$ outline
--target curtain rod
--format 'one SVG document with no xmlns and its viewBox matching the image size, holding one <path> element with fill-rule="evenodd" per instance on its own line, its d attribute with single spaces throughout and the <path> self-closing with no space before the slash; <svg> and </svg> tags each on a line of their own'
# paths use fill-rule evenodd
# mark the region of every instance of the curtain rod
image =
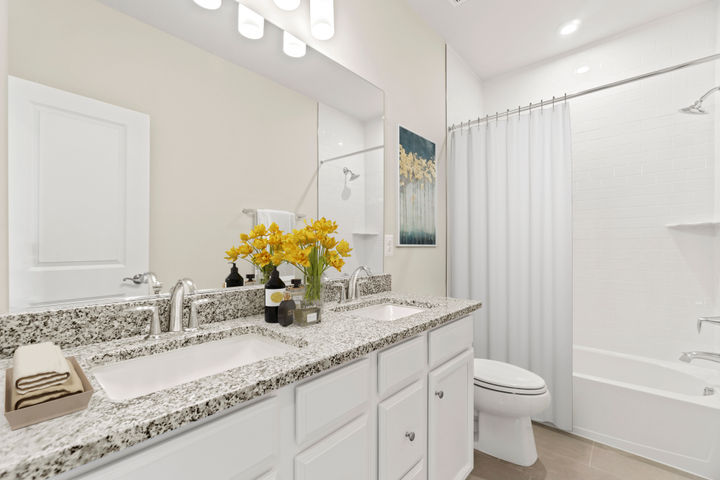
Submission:
<svg viewBox="0 0 720 480">
<path fill-rule="evenodd" d="M 327 159 L 320 161 L 320 166 L 328 162 L 350 157 L 361 154 L 384 148 L 384 145 L 380 145 L 378 146 L 372 147 L 342 155 Z"/>
<path fill-rule="evenodd" d="M 716 60 L 720 57 L 720 52 L 712 55 L 699 58 L 686 62 L 628 78 L 571 94 L 565 94 L 558 97 L 554 97 L 550 100 L 542 100 L 534 105 L 532 102 L 527 106 L 508 109 L 503 113 L 496 112 L 495 115 L 488 115 L 467 122 L 463 122 L 459 125 L 454 124 L 447 128 L 449 132 L 487 122 L 492 119 L 497 119 L 503 115 L 519 114 L 523 112 L 553 104 L 557 102 L 564 102 L 576 98 L 608 89 L 627 84 L 648 78 Z"/>
</svg>

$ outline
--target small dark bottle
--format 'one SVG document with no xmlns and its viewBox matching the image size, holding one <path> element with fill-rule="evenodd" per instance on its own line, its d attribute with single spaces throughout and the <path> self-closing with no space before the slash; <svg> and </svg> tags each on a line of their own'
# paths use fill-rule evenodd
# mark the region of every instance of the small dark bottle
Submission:
<svg viewBox="0 0 720 480">
<path fill-rule="evenodd" d="M 225 286 L 226 288 L 243 286 L 244 282 L 242 276 L 239 274 L 238 269 L 235 263 L 233 263 L 231 268 L 231 272 L 228 276 L 225 281 Z"/>
<path fill-rule="evenodd" d="M 284 298 L 285 284 L 280 278 L 279 271 L 275 268 L 272 272 L 268 281 L 265 285 L 265 321 L 268 323 L 278 323 L 278 307 Z"/>
<path fill-rule="evenodd" d="M 278 322 L 281 326 L 286 327 L 292 324 L 294 320 L 294 312 L 296 308 L 296 304 L 292 298 L 290 292 L 286 291 L 284 294 L 284 299 L 278 307 Z"/>
<path fill-rule="evenodd" d="M 249 285 L 255 285 L 255 280 L 254 282 L 255 274 L 246 274 L 246 280 L 247 278 L 246 284 Z"/>
</svg>

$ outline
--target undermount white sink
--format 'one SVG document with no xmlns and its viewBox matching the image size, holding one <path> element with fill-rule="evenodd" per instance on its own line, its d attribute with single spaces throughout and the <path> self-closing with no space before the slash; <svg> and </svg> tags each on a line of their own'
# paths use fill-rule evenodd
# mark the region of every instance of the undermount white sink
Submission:
<svg viewBox="0 0 720 480">
<path fill-rule="evenodd" d="M 412 307 L 410 306 L 387 303 L 387 304 L 374 305 L 358 309 L 353 312 L 355 314 L 363 317 L 380 321 L 391 321 L 403 318 L 425 311 L 425 308 Z"/>
<path fill-rule="evenodd" d="M 242 366 L 297 350 L 297 348 L 257 334 L 244 334 L 220 340 L 190 346 L 156 354 L 123 361 L 95 368 L 92 372 L 111 400 L 118 401 L 128 400 L 196 380 Z"/>
</svg>

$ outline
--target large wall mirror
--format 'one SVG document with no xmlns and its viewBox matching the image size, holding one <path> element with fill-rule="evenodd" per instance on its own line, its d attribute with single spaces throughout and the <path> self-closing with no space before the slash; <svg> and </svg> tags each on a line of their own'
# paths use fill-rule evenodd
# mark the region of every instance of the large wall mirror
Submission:
<svg viewBox="0 0 720 480">
<path fill-rule="evenodd" d="M 57 305 L 107 301 L 156 294 L 148 272 L 154 272 L 164 295 L 180 277 L 191 277 L 201 289 L 221 288 L 229 269 L 223 253 L 257 222 L 257 208 L 296 213 L 296 226 L 302 226 L 302 217 L 326 216 L 338 222 L 341 236 L 355 249 L 343 275 L 362 264 L 382 272 L 383 196 L 383 91 L 309 47 L 300 59 L 283 54 L 283 30 L 265 21 L 263 38 L 252 41 L 238 34 L 238 2 L 225 1 L 220 9 L 210 12 L 187 0 L 9 0 L 9 170 L 10 310 L 15 312 Z M 237 264 L 243 274 L 253 271 L 249 264 Z"/>
</svg>

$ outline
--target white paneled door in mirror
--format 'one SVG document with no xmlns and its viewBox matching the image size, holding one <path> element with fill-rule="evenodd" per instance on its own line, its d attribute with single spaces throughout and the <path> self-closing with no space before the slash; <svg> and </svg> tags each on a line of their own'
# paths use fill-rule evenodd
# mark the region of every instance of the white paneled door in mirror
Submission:
<svg viewBox="0 0 720 480">
<path fill-rule="evenodd" d="M 144 114 L 11 76 L 9 84 L 9 180 L 10 310 L 15 311 L 57 303 L 91 301 L 95 299 L 147 294 L 144 288 L 121 279 L 149 270 L 149 117 Z"/>
</svg>

